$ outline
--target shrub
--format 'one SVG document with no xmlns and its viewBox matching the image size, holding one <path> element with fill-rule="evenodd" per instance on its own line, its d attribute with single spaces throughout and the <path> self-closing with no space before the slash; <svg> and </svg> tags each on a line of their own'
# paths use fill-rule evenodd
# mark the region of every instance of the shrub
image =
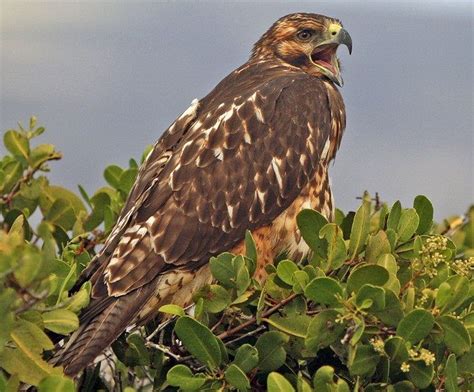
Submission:
<svg viewBox="0 0 474 392">
<path fill-rule="evenodd" d="M 296 217 L 301 234 L 313 252 L 312 258 L 298 264 L 282 255 L 267 268 L 268 278 L 262 287 L 253 277 L 258 256 L 251 234 L 246 235 L 246 255 L 221 254 L 209 260 L 215 283 L 197 293 L 192 313 L 175 305 L 164 305 L 159 311 L 172 317 L 162 325 L 152 322 L 139 330 L 125 333 L 115 342 L 100 365 L 88 371 L 76 384 L 46 362 L 59 337 L 72 333 L 78 326 L 78 313 L 88 304 L 90 288 L 88 282 L 74 295 L 67 293 L 111 230 L 137 174 L 138 164 L 132 158 L 127 169 L 115 165 L 105 168 L 104 177 L 108 185 L 90 195 L 80 186 L 79 193 L 51 184 L 46 176 L 50 162 L 62 158 L 51 144 L 32 145 L 33 140 L 44 132 L 33 117 L 27 129 L 8 130 L 3 137 L 8 154 L 0 162 L 1 225 L 0 236 L 0 312 L 3 316 L 0 337 L 0 390 L 16 390 L 21 382 L 38 386 L 40 391 L 62 391 L 107 389 L 126 390 L 181 390 L 358 391 L 473 390 L 474 356 L 472 341 L 474 334 L 473 284 L 474 256 L 474 207 L 470 207 L 466 217 L 456 217 L 439 225 L 433 224 L 433 207 L 425 196 L 416 196 L 412 208 L 403 208 L 398 201 L 391 208 L 365 194 L 358 211 L 345 214 L 337 209 L 335 222 L 329 222 L 315 210 L 304 210 Z"/>
</svg>

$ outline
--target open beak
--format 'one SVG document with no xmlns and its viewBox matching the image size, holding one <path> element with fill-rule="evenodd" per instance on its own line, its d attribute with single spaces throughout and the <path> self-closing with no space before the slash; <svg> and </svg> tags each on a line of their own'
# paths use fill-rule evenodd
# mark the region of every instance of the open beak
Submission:
<svg viewBox="0 0 474 392">
<path fill-rule="evenodd" d="M 341 45 L 347 46 L 350 55 L 352 52 L 352 40 L 350 34 L 338 24 L 334 24 L 328 27 L 328 39 L 320 43 L 315 47 L 310 56 L 312 62 L 320 71 L 322 73 L 339 86 L 343 86 L 343 80 L 340 73 L 339 62 L 336 55 L 337 48 Z"/>
</svg>

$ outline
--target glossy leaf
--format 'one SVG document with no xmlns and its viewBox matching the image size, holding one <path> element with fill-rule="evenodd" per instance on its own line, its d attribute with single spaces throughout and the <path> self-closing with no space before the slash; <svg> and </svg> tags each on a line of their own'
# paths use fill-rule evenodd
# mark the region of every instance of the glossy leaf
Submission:
<svg viewBox="0 0 474 392">
<path fill-rule="evenodd" d="M 410 369 L 408 373 L 408 380 L 412 381 L 415 386 L 421 389 L 426 388 L 431 384 L 434 374 L 434 369 L 432 364 L 428 366 L 422 361 L 410 361 L 409 363 Z"/>
<path fill-rule="evenodd" d="M 411 208 L 402 210 L 397 228 L 397 231 L 400 241 L 408 241 L 415 233 L 418 227 L 419 223 L 419 218 L 417 213 L 415 209 Z"/>
<path fill-rule="evenodd" d="M 309 299 L 318 303 L 330 305 L 338 304 L 337 296 L 342 296 L 343 291 L 341 286 L 335 279 L 327 277 L 322 277 L 313 279 L 306 287 L 305 292 L 305 296 Z"/>
<path fill-rule="evenodd" d="M 273 372 L 268 375 L 267 382 L 267 391 L 270 392 L 293 392 L 295 391 L 292 385 L 291 384 L 285 377 L 278 373 L 274 372 Z"/>
<path fill-rule="evenodd" d="M 426 197 L 422 195 L 418 195 L 414 200 L 413 206 L 416 211 L 419 218 L 419 223 L 418 227 L 416 231 L 417 234 L 424 234 L 428 232 L 431 228 L 433 224 L 433 219 L 434 211 L 433 206 L 430 200 Z"/>
<path fill-rule="evenodd" d="M 5 147 L 7 148 L 9 152 L 16 156 L 21 157 L 27 159 L 30 153 L 29 141 L 25 135 L 19 132 L 12 130 L 10 130 L 5 133 L 3 138 Z"/>
<path fill-rule="evenodd" d="M 290 260 L 283 260 L 278 263 L 277 268 L 277 275 L 281 280 L 289 285 L 293 285 L 295 282 L 294 278 L 293 273 L 299 270 L 298 266 L 293 262 Z"/>
<path fill-rule="evenodd" d="M 187 350 L 201 362 L 211 369 L 213 369 L 220 365 L 221 361 L 221 353 L 217 339 L 207 327 L 195 320 L 187 316 L 185 316 L 178 319 L 175 326 L 175 332 L 178 337 L 183 343 Z"/>
<path fill-rule="evenodd" d="M 78 318 L 76 314 L 68 310 L 64 309 L 56 309 L 42 314 L 44 324 L 45 328 L 56 333 L 62 334 L 64 335 L 74 331 L 79 327 L 79 322 Z"/>
<path fill-rule="evenodd" d="M 431 331 L 434 325 L 434 319 L 433 315 L 429 312 L 423 309 L 416 309 L 412 311 L 402 319 L 397 328 L 397 335 L 401 336 L 406 340 L 412 343 L 417 343 L 428 335 Z"/>
<path fill-rule="evenodd" d="M 389 277 L 388 271 L 384 268 L 378 265 L 374 265 L 362 265 L 354 269 L 349 276 L 347 283 L 347 288 L 348 292 L 353 292 L 357 293 L 360 288 L 365 284 L 371 284 L 375 286 L 382 286 L 388 281 Z"/>
<path fill-rule="evenodd" d="M 288 341 L 288 336 L 279 332 L 271 331 L 263 334 L 258 339 L 255 346 L 258 351 L 259 362 L 258 367 L 262 372 L 266 372 L 278 369 L 285 362 L 286 356 L 286 352 L 282 346 Z"/>
<path fill-rule="evenodd" d="M 296 216 L 297 224 L 303 238 L 308 245 L 313 251 L 317 251 L 321 246 L 322 241 L 319 236 L 319 232 L 322 227 L 328 223 L 326 218 L 321 214 L 314 210 L 308 209 L 304 209 Z"/>
<path fill-rule="evenodd" d="M 348 250 L 349 258 L 353 259 L 361 252 L 365 245 L 369 233 L 370 223 L 370 201 L 365 200 L 356 212 L 352 226 Z"/>
<path fill-rule="evenodd" d="M 231 385 L 240 391 L 245 391 L 250 389 L 250 384 L 249 380 L 244 371 L 234 364 L 231 364 L 226 370 L 224 374 L 225 380 Z"/>
<path fill-rule="evenodd" d="M 73 380 L 64 376 L 60 375 L 52 375 L 43 379 L 39 384 L 38 388 L 39 392 L 59 392 L 57 391 L 66 392 L 74 392 L 76 389 Z"/>
<path fill-rule="evenodd" d="M 256 367 L 259 361 L 259 357 L 257 348 L 248 344 L 244 344 L 238 348 L 235 355 L 233 363 L 234 364 L 244 371 L 244 373 L 248 373 Z"/>
<path fill-rule="evenodd" d="M 471 344 L 471 339 L 469 334 L 467 330 L 461 321 L 451 316 L 446 315 L 438 318 L 436 321 L 441 327 L 443 331 L 443 340 L 447 347 L 454 353 L 459 356 L 469 351 Z"/>
<path fill-rule="evenodd" d="M 205 375 L 194 375 L 188 367 L 184 365 L 178 364 L 169 370 L 166 377 L 169 384 L 173 386 L 180 387 L 184 389 L 191 390 L 199 390 L 203 386 L 206 381 Z"/>
<path fill-rule="evenodd" d="M 456 359 L 455 355 L 451 354 L 448 358 L 445 365 L 444 374 L 446 378 L 445 380 L 445 384 L 447 392 L 459 392 L 458 383 L 458 375 Z"/>
</svg>

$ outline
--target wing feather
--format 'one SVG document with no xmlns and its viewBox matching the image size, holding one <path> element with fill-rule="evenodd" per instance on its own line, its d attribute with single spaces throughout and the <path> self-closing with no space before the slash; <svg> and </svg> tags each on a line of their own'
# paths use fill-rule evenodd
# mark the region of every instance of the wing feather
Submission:
<svg viewBox="0 0 474 392">
<path fill-rule="evenodd" d="M 322 81 L 306 74 L 281 70 L 267 80 L 243 73 L 235 77 L 238 81 L 223 81 L 187 115 L 177 120 L 158 143 L 142 168 L 122 215 L 124 229 L 116 231 L 121 238 L 115 239 L 116 250 L 105 269 L 105 278 L 110 296 L 119 296 L 144 285 L 158 274 L 171 268 L 193 268 L 207 262 L 210 256 L 230 249 L 243 239 L 246 229 L 254 230 L 270 223 L 292 203 L 314 174 L 325 143 L 331 132 L 331 112 L 325 86 Z M 131 239 L 126 237 L 127 227 L 142 227 L 145 234 L 140 244 L 149 244 L 150 252 L 130 250 Z"/>
</svg>

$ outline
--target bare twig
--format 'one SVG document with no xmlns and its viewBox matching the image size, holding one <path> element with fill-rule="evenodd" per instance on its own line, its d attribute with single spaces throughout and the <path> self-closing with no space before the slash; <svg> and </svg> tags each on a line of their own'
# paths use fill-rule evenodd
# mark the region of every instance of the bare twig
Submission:
<svg viewBox="0 0 474 392">
<path fill-rule="evenodd" d="M 219 338 L 223 340 L 233 335 L 251 325 L 257 322 L 257 317 L 253 317 L 245 322 L 233 328 L 218 335 L 218 339 Z M 294 293 L 278 303 L 272 307 L 262 314 L 261 318 L 265 318 L 269 316 L 285 305 L 292 301 L 298 294 Z"/>
<path fill-rule="evenodd" d="M 162 352 L 176 360 L 176 361 L 181 362 L 185 361 L 187 358 L 173 353 L 168 347 L 158 344 L 148 341 L 144 344 L 148 347 L 156 349 Z"/>
<path fill-rule="evenodd" d="M 262 325 L 260 326 L 254 330 L 250 331 L 249 332 L 239 336 L 237 338 L 230 340 L 225 343 L 225 345 L 229 345 L 246 338 L 254 335 L 267 328 L 266 326 Z"/>
</svg>

